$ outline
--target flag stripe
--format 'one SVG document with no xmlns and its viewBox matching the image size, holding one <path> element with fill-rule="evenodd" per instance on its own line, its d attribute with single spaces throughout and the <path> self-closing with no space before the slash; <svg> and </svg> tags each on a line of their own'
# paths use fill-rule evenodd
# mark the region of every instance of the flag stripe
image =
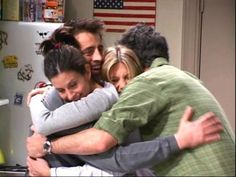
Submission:
<svg viewBox="0 0 236 177">
<path fill-rule="evenodd" d="M 124 6 L 139 6 L 150 7 L 154 7 L 155 5 L 155 3 L 151 2 L 145 3 L 147 2 L 143 3 L 143 2 L 138 3 L 140 2 L 135 3 L 137 2 L 124 2 Z"/>
<path fill-rule="evenodd" d="M 118 18 L 112 18 L 112 20 L 108 17 L 109 18 L 104 17 L 102 18 L 97 18 L 100 19 L 107 22 L 107 23 L 110 22 L 134 22 L 139 23 L 137 22 L 155 23 L 155 20 L 151 18 L 152 19 L 148 18 L 128 18 L 130 19 L 122 18 L 124 19 Z"/>
<path fill-rule="evenodd" d="M 94 12 L 94 14 L 98 15 L 101 14 L 108 14 L 107 16 L 108 18 L 110 14 L 144 14 L 155 15 L 155 10 L 151 10 L 147 11 L 143 10 L 145 11 L 138 10 L 140 11 L 134 10 L 112 10 L 108 9 L 110 10 L 106 9 L 107 10 L 101 9 L 95 9 Z"/>
<path fill-rule="evenodd" d="M 105 27 L 106 31 L 111 32 L 122 32 L 124 31 L 131 26 L 133 26 L 140 22 L 144 22 L 148 24 L 149 25 L 155 26 L 156 20 L 156 0 L 105 0 L 107 1 L 102 0 L 94 0 L 94 4 L 95 2 L 96 1 L 96 6 L 97 8 L 94 7 L 94 17 L 103 20 L 105 24 Z"/>
<path fill-rule="evenodd" d="M 122 9 L 131 10 L 155 10 L 155 7 L 141 6 L 126 6 Z"/>
<path fill-rule="evenodd" d="M 125 14 L 125 17 L 124 14 L 118 14 L 112 13 L 114 14 L 110 13 L 94 13 L 94 16 L 99 17 L 103 17 L 105 20 L 105 17 L 109 17 L 107 18 L 113 17 L 126 18 L 130 18 L 128 17 L 133 18 L 135 17 L 136 18 L 155 18 L 155 15 L 149 14 L 151 15 L 147 14 Z"/>
</svg>

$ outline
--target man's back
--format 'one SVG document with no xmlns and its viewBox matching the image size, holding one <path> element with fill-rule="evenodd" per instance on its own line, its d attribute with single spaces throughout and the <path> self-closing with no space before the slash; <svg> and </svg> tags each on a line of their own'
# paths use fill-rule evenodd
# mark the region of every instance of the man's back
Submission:
<svg viewBox="0 0 236 177">
<path fill-rule="evenodd" d="M 124 91 L 121 95 L 119 103 L 121 103 L 112 107 L 117 116 L 120 114 L 118 122 L 113 128 L 113 135 L 115 135 L 120 143 L 122 143 L 123 139 L 133 127 L 140 127 L 142 138 L 145 140 L 152 139 L 159 136 L 164 136 L 173 135 L 177 130 L 181 115 L 187 105 L 192 106 L 196 112 L 195 111 L 194 117 L 196 118 L 209 111 L 214 112 L 221 120 L 224 125 L 224 130 L 221 141 L 190 150 L 185 150 L 165 162 L 158 164 L 154 167 L 156 174 L 162 176 L 203 175 L 218 176 L 222 175 L 231 176 L 235 174 L 235 151 L 233 134 L 228 123 L 225 115 L 218 103 L 212 95 L 202 84 L 198 79 L 172 66 L 168 65 L 164 58 L 160 58 L 153 62 L 152 69 L 136 77 Z M 125 122 L 122 122 L 121 118 L 125 118 Z M 114 127 L 118 130 L 114 133 Z M 120 124 L 123 128 L 119 127 Z"/>
<path fill-rule="evenodd" d="M 218 142 L 200 147 L 192 150 L 188 149 L 179 154 L 178 154 L 167 161 L 155 167 L 158 175 L 165 175 L 169 176 L 178 175 L 231 175 L 235 175 L 235 143 L 233 142 L 232 131 L 227 121 L 227 119 L 221 107 L 209 91 L 195 78 L 169 65 L 164 65 L 157 68 L 152 71 L 145 73 L 146 79 L 153 83 L 159 89 L 155 92 L 166 100 L 163 105 L 160 105 L 161 109 L 157 112 L 153 118 L 153 123 L 152 121 L 142 128 L 143 137 L 146 138 L 150 134 L 158 136 L 164 136 L 174 134 L 177 130 L 179 118 L 186 105 L 192 106 L 196 111 L 194 117 L 198 117 L 202 114 L 208 111 L 213 111 L 221 120 L 224 125 L 224 131 L 222 134 L 222 140 Z"/>
</svg>

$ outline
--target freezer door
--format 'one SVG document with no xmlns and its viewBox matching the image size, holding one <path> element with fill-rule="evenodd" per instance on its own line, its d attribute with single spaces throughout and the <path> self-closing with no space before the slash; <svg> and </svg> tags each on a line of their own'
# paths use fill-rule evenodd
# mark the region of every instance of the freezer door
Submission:
<svg viewBox="0 0 236 177">
<path fill-rule="evenodd" d="M 40 23 L 14 22 L 0 21 L 0 70 L 0 99 L 9 99 L 9 104 L 0 107 L 0 147 L 3 151 L 5 155 L 7 163 L 10 165 L 20 164 L 21 165 L 25 165 L 26 154 L 25 141 L 29 131 L 29 125 L 31 124 L 31 120 L 29 110 L 26 104 L 26 98 L 27 94 L 34 86 L 39 81 L 47 81 L 43 73 L 43 58 L 38 49 L 40 43 L 51 35 L 52 32 L 57 28 L 63 25 L 62 23 Z"/>
</svg>

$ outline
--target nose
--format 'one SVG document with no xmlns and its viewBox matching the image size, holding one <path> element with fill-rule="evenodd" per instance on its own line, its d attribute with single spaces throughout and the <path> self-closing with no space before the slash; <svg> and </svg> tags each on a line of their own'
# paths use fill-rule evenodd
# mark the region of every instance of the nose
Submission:
<svg viewBox="0 0 236 177">
<path fill-rule="evenodd" d="M 100 52 L 98 48 L 96 48 L 93 54 L 92 60 L 94 61 L 98 61 L 102 62 L 103 58 L 101 50 Z"/>
<path fill-rule="evenodd" d="M 123 89 L 127 84 L 127 81 L 123 79 L 121 80 L 117 83 L 116 88 L 119 94 L 120 93 L 121 93 Z"/>
<path fill-rule="evenodd" d="M 66 96 L 65 100 L 70 102 L 71 101 L 75 101 L 76 95 L 76 93 L 72 91 L 68 91 L 70 90 L 66 91 L 66 95 L 65 98 Z"/>
</svg>

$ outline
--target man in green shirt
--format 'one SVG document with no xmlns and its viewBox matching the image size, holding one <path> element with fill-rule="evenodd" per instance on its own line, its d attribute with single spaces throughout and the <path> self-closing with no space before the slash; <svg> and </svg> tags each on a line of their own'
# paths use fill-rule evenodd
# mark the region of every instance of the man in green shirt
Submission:
<svg viewBox="0 0 236 177">
<path fill-rule="evenodd" d="M 227 119 L 221 107 L 212 94 L 202 85 L 201 81 L 189 73 L 184 72 L 168 64 L 169 57 L 168 52 L 168 46 L 165 38 L 155 31 L 153 28 L 143 24 L 139 24 L 123 35 L 119 43 L 128 47 L 134 50 L 139 58 L 143 66 L 147 71 L 133 79 L 123 91 L 118 102 L 114 105 L 110 111 L 103 113 L 101 118 L 97 122 L 93 128 L 88 129 L 73 136 L 64 137 L 59 141 L 52 141 L 52 153 L 89 154 L 104 152 L 117 144 L 122 144 L 129 134 L 139 127 L 143 140 L 148 140 L 156 137 L 160 137 L 172 135 L 177 131 L 179 120 L 185 107 L 189 105 L 196 110 L 194 118 L 198 118 L 201 115 L 209 111 L 213 112 L 221 119 L 224 129 L 221 135 L 221 141 L 203 146 L 193 149 L 185 149 L 180 153 L 175 155 L 166 161 L 153 166 L 156 176 L 235 176 L 235 146 L 234 135 L 227 121 Z M 196 136 L 200 133 L 196 131 Z"/>
<path fill-rule="evenodd" d="M 138 127 L 140 128 L 142 137 L 145 140 L 151 139 L 158 136 L 165 136 L 173 134 L 176 130 L 182 111 L 187 105 L 191 105 L 196 110 L 195 118 L 210 110 L 216 114 L 221 120 L 224 125 L 224 130 L 222 134 L 222 141 L 200 147 L 200 148 L 183 150 L 181 154 L 177 154 L 167 161 L 154 166 L 156 175 L 165 176 L 182 176 L 187 175 L 202 176 L 219 176 L 223 175 L 228 176 L 235 176 L 235 146 L 234 135 L 227 121 L 226 115 L 215 98 L 204 86 L 201 81 L 192 75 L 182 71 L 168 64 L 169 55 L 167 43 L 164 37 L 162 36 L 151 27 L 143 24 L 139 24 L 123 35 L 119 43 L 133 49 L 139 58 L 144 68 L 149 70 L 134 79 L 124 91 L 120 97 L 119 102 L 113 106 L 112 110 L 103 114 L 95 126 L 96 128 L 104 130 L 112 134 L 117 140 L 120 145 L 132 130 Z"/>
</svg>

